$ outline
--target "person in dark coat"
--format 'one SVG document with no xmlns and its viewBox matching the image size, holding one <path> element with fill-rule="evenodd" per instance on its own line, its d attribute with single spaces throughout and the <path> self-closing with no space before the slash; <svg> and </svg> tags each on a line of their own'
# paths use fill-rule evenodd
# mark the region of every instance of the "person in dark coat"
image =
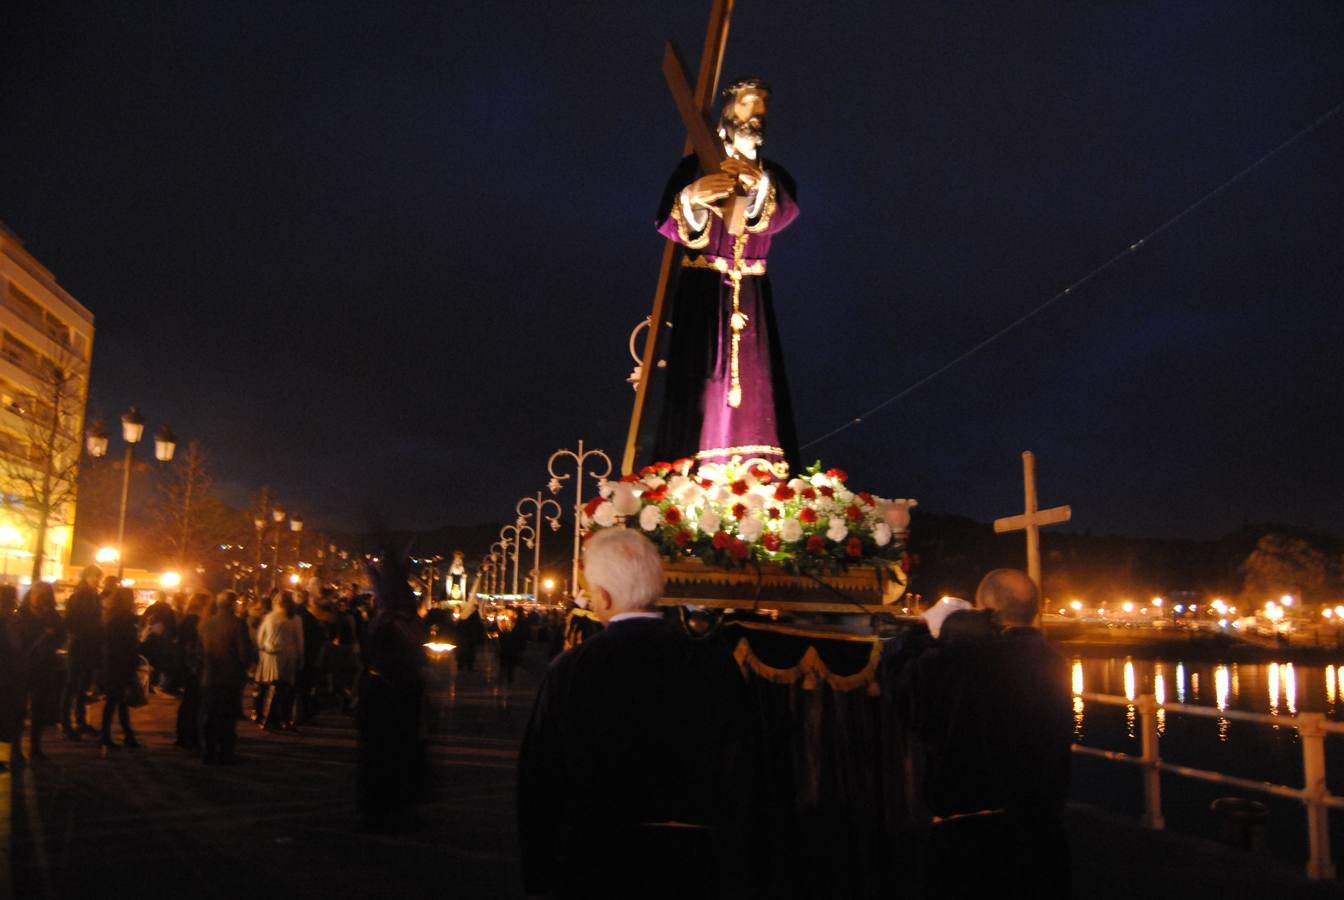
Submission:
<svg viewBox="0 0 1344 900">
<path fill-rule="evenodd" d="M 511 690 L 517 668 L 520 662 L 526 646 L 528 635 L 526 623 L 517 609 L 510 609 L 502 616 L 496 619 L 499 625 L 499 657 L 500 665 L 499 684 L 506 691 Z"/>
<path fill-rule="evenodd" d="M 42 730 L 59 722 L 61 695 L 65 685 L 66 671 L 59 654 L 66 641 L 65 625 L 57 610 L 52 585 L 40 580 L 29 589 L 17 616 L 26 669 L 26 691 L 30 722 L 30 756 L 35 762 L 47 759 L 42 749 Z"/>
<path fill-rule="evenodd" d="M 17 617 L 18 595 L 16 587 L 10 584 L 0 584 L 0 741 L 11 744 L 11 762 L 17 765 L 24 761 L 19 742 L 24 716 L 24 698 L 26 694 L 26 660 Z M 0 772 L 6 767 L 0 763 Z"/>
<path fill-rule="evenodd" d="M 70 740 L 79 740 L 83 734 L 96 734 L 97 730 L 89 725 L 87 719 L 87 695 L 99 664 L 102 639 L 102 614 L 98 588 L 103 573 L 99 567 L 91 565 L 82 570 L 80 582 L 66 602 L 65 621 L 69 641 L 67 650 L 69 674 L 61 703 L 61 725 L 65 737 Z"/>
<path fill-rule="evenodd" d="M 103 662 L 105 701 L 102 713 L 100 745 L 103 757 L 120 746 L 113 741 L 111 728 L 114 715 L 118 718 L 126 747 L 131 748 L 140 746 L 132 727 L 126 693 L 134 688 L 138 676 L 139 658 L 137 629 L 133 592 L 127 587 L 118 587 L 112 592 L 104 622 Z"/>
<path fill-rule="evenodd" d="M 978 610 L 952 613 L 943 623 L 938 642 L 915 663 L 911 726 L 920 777 L 922 807 L 929 820 L 925 858 L 926 897 L 999 896 L 1068 897 L 1069 861 L 1067 842 L 1060 818 L 1068 790 L 1072 728 L 1068 667 L 1032 625 L 1038 604 L 1036 586 L 1019 570 L 999 569 L 987 574 L 977 591 Z M 993 615 L 994 627 L 986 627 L 985 616 Z"/>
<path fill-rule="evenodd" d="M 293 725 L 306 721 L 318 713 L 318 692 L 327 638 L 326 629 L 313 612 L 314 598 L 310 598 L 306 591 L 300 589 L 297 593 L 296 612 L 301 623 L 304 651 L 297 675 L 293 716 Z"/>
<path fill-rule="evenodd" d="M 358 733 L 358 802 L 365 827 L 377 831 L 394 830 L 414 822 L 414 810 L 423 790 L 425 751 L 421 726 L 424 710 L 426 661 L 421 624 L 417 615 L 418 603 L 408 584 L 409 565 L 398 552 L 383 552 L 381 565 L 369 564 L 370 577 L 375 589 L 376 611 L 360 643 L 363 670 L 359 678 L 356 718 Z"/>
<path fill-rule="evenodd" d="M 230 764 L 235 762 L 236 724 L 242 713 L 242 692 L 246 682 L 251 646 L 246 626 L 236 615 L 237 595 L 231 591 L 223 591 L 216 597 L 214 613 L 201 628 L 202 667 L 201 680 L 205 716 L 203 761 L 207 764 Z"/>
<path fill-rule="evenodd" d="M 179 618 L 165 592 L 159 591 L 155 602 L 146 609 L 143 615 L 144 632 L 141 650 L 152 666 L 151 688 L 156 686 L 165 691 L 177 690 L 176 661 L 176 639 Z"/>
<path fill-rule="evenodd" d="M 178 657 L 176 667 L 181 695 L 176 724 L 176 746 L 188 750 L 200 750 L 202 649 L 201 630 L 203 619 L 208 619 L 212 604 L 209 595 L 196 592 L 188 601 L 178 625 L 177 634 Z"/>
<path fill-rule="evenodd" d="M 692 640 L 654 607 L 663 587 L 662 563 L 652 543 L 636 531 L 613 528 L 597 532 L 586 542 L 584 563 L 591 609 L 607 627 L 554 659 L 543 678 L 520 751 L 517 796 L 522 866 L 527 894 L 566 897 L 715 897 L 742 872 L 750 804 L 749 781 L 742 762 L 750 756 L 750 715 L 743 678 L 725 647 Z"/>
</svg>

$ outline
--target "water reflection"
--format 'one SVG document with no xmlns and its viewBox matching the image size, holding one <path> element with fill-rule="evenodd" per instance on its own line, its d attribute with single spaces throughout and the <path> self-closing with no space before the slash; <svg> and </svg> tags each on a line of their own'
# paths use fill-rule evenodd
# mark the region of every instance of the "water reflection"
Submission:
<svg viewBox="0 0 1344 900">
<path fill-rule="evenodd" d="M 1200 681 L 1198 672 L 1193 672 L 1191 675 L 1191 690 L 1193 701 L 1197 702 L 1200 698 Z"/>
<path fill-rule="evenodd" d="M 1216 667 L 1214 672 L 1216 701 L 1217 708 L 1221 711 L 1227 709 L 1229 689 L 1229 671 L 1227 666 L 1221 665 Z M 1230 729 L 1230 722 L 1226 717 L 1218 716 L 1216 722 L 1220 742 L 1227 742 Z"/>
<path fill-rule="evenodd" d="M 1176 694 L 1178 703 L 1184 703 L 1186 699 L 1185 684 L 1185 674 L 1183 664 L 1178 662 L 1176 668 Z"/>
<path fill-rule="evenodd" d="M 1233 663 L 1231 671 L 1231 692 L 1233 698 L 1239 698 L 1240 694 L 1239 675 L 1239 664 Z"/>
<path fill-rule="evenodd" d="M 1124 690 L 1126 699 L 1130 701 L 1126 708 L 1126 724 L 1128 736 L 1132 738 L 1135 736 L 1136 714 L 1136 709 L 1133 702 L 1137 698 L 1134 667 L 1132 660 L 1126 659 L 1124 666 Z"/>
<path fill-rule="evenodd" d="M 1158 708 L 1156 713 L 1157 725 L 1157 731 L 1160 736 L 1165 733 L 1166 721 L 1166 715 L 1165 704 L 1166 700 L 1165 679 L 1160 664 L 1155 667 L 1154 682 L 1154 693 Z"/>
<path fill-rule="evenodd" d="M 1289 713 L 1294 716 L 1297 712 L 1296 696 L 1297 698 L 1295 669 L 1292 663 L 1288 663 L 1283 666 L 1286 703 Z"/>
<path fill-rule="evenodd" d="M 1337 695 L 1336 694 L 1336 666 L 1330 665 L 1325 668 L 1325 681 L 1326 699 L 1329 713 L 1334 714 Z"/>
<path fill-rule="evenodd" d="M 1073 701 L 1074 736 L 1075 742 L 1081 742 L 1083 737 L 1084 702 L 1079 695 L 1084 691 L 1083 667 L 1081 659 L 1074 659 L 1072 666 L 1071 677 L 1074 696 Z"/>
<path fill-rule="evenodd" d="M 1279 669 L 1278 664 L 1269 664 L 1267 668 L 1269 701 L 1270 705 L 1269 710 L 1269 714 L 1275 716 L 1279 715 L 1280 686 Z"/>
</svg>

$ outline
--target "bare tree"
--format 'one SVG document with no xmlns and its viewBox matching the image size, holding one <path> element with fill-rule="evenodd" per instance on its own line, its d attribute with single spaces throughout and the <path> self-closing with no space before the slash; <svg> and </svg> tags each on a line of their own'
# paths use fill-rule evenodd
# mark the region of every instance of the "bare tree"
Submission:
<svg viewBox="0 0 1344 900">
<path fill-rule="evenodd" d="M 0 434 L 0 478 L 3 482 L 6 504 L 31 527 L 34 538 L 32 580 L 39 581 L 46 554 L 47 533 L 51 528 L 73 523 L 80 456 L 86 366 L 61 345 L 54 343 L 51 356 L 34 355 L 21 363 L 35 378 L 37 391 L 31 397 L 13 397 L 9 408 L 25 420 L 22 439 L 8 433 Z"/>
<path fill-rule="evenodd" d="M 197 440 L 191 440 L 180 458 L 180 464 L 173 468 L 161 491 L 162 511 L 160 519 L 165 531 L 166 544 L 180 565 L 185 565 L 191 558 L 199 543 L 197 539 L 204 536 L 202 524 L 206 512 L 217 505 L 212 492 L 213 480 L 210 474 L 208 457 Z"/>
</svg>

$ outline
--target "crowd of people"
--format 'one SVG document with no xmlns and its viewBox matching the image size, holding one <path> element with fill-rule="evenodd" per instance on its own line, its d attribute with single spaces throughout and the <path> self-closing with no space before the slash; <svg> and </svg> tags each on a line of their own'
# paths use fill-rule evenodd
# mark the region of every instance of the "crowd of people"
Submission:
<svg viewBox="0 0 1344 900">
<path fill-rule="evenodd" d="M 147 703 L 150 693 L 160 692 L 179 698 L 175 742 L 184 751 L 199 752 L 206 764 L 234 763 L 237 721 L 243 717 L 243 699 L 250 689 L 252 721 L 268 731 L 293 732 L 327 704 L 352 713 L 361 662 L 358 649 L 375 614 L 373 595 L 352 584 L 341 591 L 313 580 L 305 588 L 260 594 L 159 593 L 154 602 L 138 613 L 134 591 L 89 565 L 59 611 L 54 586 L 42 581 L 31 586 L 21 599 L 14 584 L 0 585 L 0 740 L 11 743 L 11 765 L 45 761 L 44 741 L 57 734 L 66 741 L 94 740 L 102 757 L 139 746 L 132 710 Z M 101 701 L 101 716 L 90 720 L 90 706 Z"/>
</svg>

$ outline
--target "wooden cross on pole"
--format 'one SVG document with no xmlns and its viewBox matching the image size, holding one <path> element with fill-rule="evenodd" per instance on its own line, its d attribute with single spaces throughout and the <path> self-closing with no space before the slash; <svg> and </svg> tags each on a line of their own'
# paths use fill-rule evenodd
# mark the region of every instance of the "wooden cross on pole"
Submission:
<svg viewBox="0 0 1344 900">
<path fill-rule="evenodd" d="M 646 403 L 650 377 L 656 366 L 656 357 L 664 316 L 664 303 L 677 255 L 677 245 L 669 240 L 665 244 L 641 367 L 621 468 L 628 475 L 634 468 L 638 437 Z M 701 120 L 707 117 L 719 80 L 734 0 L 712 0 L 704 47 L 701 57 L 693 100 Z M 697 148 L 689 136 L 683 149 L 683 157 Z M 666 74 L 669 56 L 665 51 L 664 64 Z"/>
<path fill-rule="evenodd" d="M 1044 598 L 1039 545 L 1039 530 L 1042 526 L 1070 521 L 1072 509 L 1066 505 L 1043 510 L 1038 510 L 1034 456 L 1030 450 L 1022 453 L 1024 477 L 1025 514 L 1001 518 L 993 521 L 995 533 L 1002 533 L 1021 530 L 1026 532 L 1027 563 L 1028 575 L 1035 584 L 1043 602 Z"/>
</svg>

